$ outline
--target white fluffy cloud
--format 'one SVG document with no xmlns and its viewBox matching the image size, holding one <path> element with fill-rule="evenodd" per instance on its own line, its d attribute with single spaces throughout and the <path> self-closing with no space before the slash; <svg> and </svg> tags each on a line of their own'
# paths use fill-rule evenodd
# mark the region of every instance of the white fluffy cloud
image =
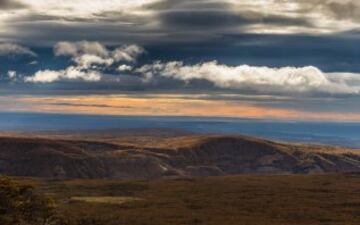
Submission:
<svg viewBox="0 0 360 225">
<path fill-rule="evenodd" d="M 26 77 L 25 80 L 26 82 L 41 83 L 49 83 L 54 81 L 59 80 L 62 75 L 64 71 L 43 70 L 42 70 L 34 74 L 34 76 L 30 77 Z"/>
<path fill-rule="evenodd" d="M 84 69 L 92 68 L 94 64 L 95 65 L 99 65 L 110 66 L 114 63 L 114 60 L 110 58 L 102 58 L 98 56 L 94 55 L 85 54 L 74 58 L 74 60 L 78 66 Z"/>
<path fill-rule="evenodd" d="M 206 80 L 221 88 L 227 88 L 241 90 L 253 91 L 261 93 L 271 93 L 276 94 L 280 93 L 293 94 L 297 94 L 301 93 L 308 94 L 318 93 L 337 94 L 360 94 L 360 74 L 342 73 L 327 73 L 323 72 L 317 68 L 312 66 L 298 68 L 294 67 L 273 68 L 265 67 L 254 67 L 246 65 L 232 66 L 222 65 L 215 61 L 207 62 L 194 65 L 186 65 L 182 62 L 175 61 L 166 63 L 156 62 L 153 64 L 143 66 L 135 71 L 144 75 L 148 80 L 155 76 L 159 76 L 181 80 L 186 82 L 197 79 Z"/>
<path fill-rule="evenodd" d="M 31 77 L 27 77 L 25 78 L 25 82 L 38 83 L 49 83 L 61 80 L 75 80 L 94 81 L 98 81 L 101 79 L 101 75 L 96 71 L 83 71 L 76 67 L 71 66 L 67 68 L 68 69 L 58 71 L 50 70 L 45 70 L 39 71 L 32 76 Z"/>
<path fill-rule="evenodd" d="M 13 55 L 25 55 L 36 56 L 36 53 L 35 53 L 28 48 L 17 44 L 9 43 L 0 43 L 0 56 Z"/>
<path fill-rule="evenodd" d="M 143 48 L 137 45 L 126 45 L 115 49 L 112 53 L 112 55 L 113 59 L 117 62 L 122 61 L 133 62 L 137 60 L 138 56 L 144 53 L 145 51 Z"/>
<path fill-rule="evenodd" d="M 10 80 L 12 80 L 16 78 L 17 74 L 17 72 L 15 71 L 10 70 L 9 72 L 8 70 L 8 74 L 7 74 Z"/>
<path fill-rule="evenodd" d="M 75 65 L 70 66 L 63 70 L 53 71 L 55 70 L 45 70 L 39 71 L 33 75 L 25 78 L 25 82 L 40 83 L 49 83 L 61 80 L 72 80 L 95 81 L 101 80 L 101 74 L 102 70 L 111 68 L 116 63 L 123 62 L 134 63 L 140 55 L 146 51 L 143 48 L 137 45 L 124 45 L 112 50 L 98 42 L 79 41 L 81 42 L 59 42 L 54 47 L 54 52 L 55 56 L 69 56 Z M 118 66 L 117 70 L 122 72 L 131 70 L 132 66 L 123 64 L 123 65 Z"/>
<path fill-rule="evenodd" d="M 99 42 L 79 41 L 81 42 L 60 42 L 56 44 L 54 48 L 54 52 L 56 56 L 70 56 L 76 58 L 80 56 L 87 55 L 91 55 L 103 58 L 104 59 L 111 59 L 117 62 L 123 61 L 132 62 L 137 61 L 135 60 L 146 51 L 140 46 L 136 45 L 124 45 L 117 48 L 113 50 L 110 50 Z"/>
<path fill-rule="evenodd" d="M 106 47 L 100 43 L 96 42 L 81 41 L 79 42 L 60 42 L 56 44 L 54 48 L 54 52 L 56 56 L 70 56 L 75 57 L 86 54 L 91 55 L 93 55 L 101 57 L 108 57 L 109 53 Z"/>
<path fill-rule="evenodd" d="M 122 65 L 120 65 L 117 69 L 118 71 L 123 72 L 131 71 L 133 68 L 134 67 L 124 64 Z"/>
<path fill-rule="evenodd" d="M 60 42 L 55 45 L 54 50 L 54 54 L 57 56 L 70 56 L 74 62 L 78 65 L 86 69 L 91 67 L 96 64 L 99 65 L 111 66 L 114 63 L 123 61 L 132 63 L 136 61 L 139 56 L 146 51 L 140 46 L 136 45 L 124 45 L 112 50 L 109 49 L 101 43 L 97 42 L 79 41 L 81 42 Z"/>
</svg>

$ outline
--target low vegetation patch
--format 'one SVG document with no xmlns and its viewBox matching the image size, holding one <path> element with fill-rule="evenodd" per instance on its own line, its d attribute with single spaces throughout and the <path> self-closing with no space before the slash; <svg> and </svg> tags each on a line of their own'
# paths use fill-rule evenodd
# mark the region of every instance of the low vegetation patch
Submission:
<svg viewBox="0 0 360 225">
<path fill-rule="evenodd" d="M 197 224 L 210 225 L 343 225 L 360 225 L 359 202 L 360 174 L 351 174 L 303 175 L 272 175 L 267 176 L 251 175 L 182 179 L 167 179 L 147 181 L 95 180 L 65 180 L 18 179 L 17 183 L 8 179 L 3 179 L 0 188 L 0 225 L 170 225 L 193 225 Z M 46 196 L 50 196 L 56 200 L 56 204 L 51 203 Z"/>
<path fill-rule="evenodd" d="M 9 178 L 5 177 L 0 177 L 0 225 L 45 225 L 49 224 L 54 219 L 55 213 L 55 205 L 52 199 L 36 192 L 33 186 L 28 185 L 24 184 L 20 184 L 15 182 Z"/>
<path fill-rule="evenodd" d="M 71 201 L 79 201 L 89 203 L 94 203 L 111 204 L 120 205 L 128 202 L 137 201 L 141 200 L 143 199 L 132 197 L 118 197 L 102 196 L 98 196 L 94 197 L 93 196 L 89 197 L 73 197 L 72 196 Z"/>
</svg>

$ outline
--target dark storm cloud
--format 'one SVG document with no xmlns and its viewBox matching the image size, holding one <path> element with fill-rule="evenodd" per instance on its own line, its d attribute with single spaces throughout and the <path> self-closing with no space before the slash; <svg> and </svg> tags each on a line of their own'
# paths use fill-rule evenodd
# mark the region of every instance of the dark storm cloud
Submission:
<svg viewBox="0 0 360 225">
<path fill-rule="evenodd" d="M 354 2 L 350 2 L 346 4 L 332 3 L 329 4 L 328 7 L 334 14 L 338 19 L 353 19 L 359 21 L 360 19 L 360 11 L 359 13 L 360 8 L 358 4 L 357 6 Z"/>
<path fill-rule="evenodd" d="M 17 9 L 26 8 L 26 5 L 15 0 L 0 0 L 0 11 L 3 10 Z"/>
<path fill-rule="evenodd" d="M 136 43 L 140 44 L 152 42 L 161 42 L 165 39 L 163 34 L 156 32 L 145 27 L 138 27 L 130 24 L 101 22 L 95 23 L 81 23 L 77 22 L 63 23 L 58 23 L 58 21 L 43 21 L 35 24 L 22 23 L 17 24 L 18 29 L 15 34 L 7 33 L 1 35 L 2 37 L 10 39 L 15 39 L 21 42 L 29 45 L 33 45 L 50 47 L 60 41 L 79 41 L 83 40 L 94 41 L 99 41 L 111 45 L 116 45 L 124 43 Z"/>
<path fill-rule="evenodd" d="M 147 5 L 143 8 L 150 10 L 153 10 L 157 12 L 159 21 L 168 28 L 178 29 L 205 28 L 212 29 L 221 28 L 238 27 L 256 24 L 268 24 L 288 26 L 312 26 L 306 19 L 300 18 L 294 18 L 278 15 L 265 14 L 254 10 L 234 10 L 236 5 L 223 1 L 212 1 L 204 0 L 192 1 L 186 0 L 182 1 L 168 0 L 164 0 L 151 4 Z"/>
<path fill-rule="evenodd" d="M 187 9 L 193 10 L 194 9 L 204 9 L 202 10 L 211 9 L 231 9 L 232 4 L 229 3 L 224 1 L 220 1 L 198 0 L 181 0 L 183 1 L 175 0 L 160 0 L 162 1 L 157 1 L 152 3 L 146 4 L 142 7 L 143 9 L 148 10 L 162 11 L 166 10 Z"/>
<path fill-rule="evenodd" d="M 360 21 L 360 1 L 356 0 L 347 0 L 349 1 L 343 0 L 304 0 L 299 2 L 302 6 L 301 11 L 305 13 L 309 12 L 310 11 L 316 11 L 321 12 L 329 16 L 339 20 L 347 20 Z M 283 0 L 278 0 L 281 1 Z"/>
<path fill-rule="evenodd" d="M 9 13 L 6 20 L 2 25 L 7 29 L 0 30 L 0 37 L 15 42 L 25 42 L 34 45 L 45 45 L 50 46 L 58 41 L 67 40 L 78 41 L 83 39 L 98 41 L 108 44 L 115 44 L 127 42 L 135 42 L 142 44 L 191 42 L 212 40 L 230 34 L 236 35 L 257 33 L 268 34 L 321 35 L 325 33 L 333 35 L 348 29 L 357 29 L 356 24 L 349 25 L 340 21 L 352 18 L 357 18 L 360 11 L 357 1 L 314 0 L 294 1 L 275 0 L 260 4 L 260 1 L 244 0 L 245 1 L 207 0 L 143 0 L 143 4 L 138 4 L 134 6 L 129 6 L 133 2 L 125 3 L 116 1 L 103 3 L 99 0 L 93 0 L 91 9 L 86 7 L 86 2 L 65 0 L 58 6 L 48 6 L 44 0 L 41 4 L 36 4 L 30 1 L 18 0 L 18 2 L 1 0 L 0 5 L 4 7 L 23 7 L 28 4 L 28 9 L 15 14 Z M 110 7 L 105 7 L 106 3 Z"/>
<path fill-rule="evenodd" d="M 259 66 L 281 67 L 286 66 L 302 66 L 313 65 L 325 71 L 337 71 L 360 72 L 360 61 L 358 60 L 360 49 L 360 39 L 358 35 L 345 33 L 347 34 L 335 35 L 318 35 L 314 36 L 304 35 L 246 34 L 228 34 L 209 40 L 172 44 L 153 44 L 146 47 L 151 57 L 165 61 L 170 60 L 185 60 L 193 63 L 205 61 L 217 60 L 222 63 L 234 65 L 245 64 Z"/>
<path fill-rule="evenodd" d="M 219 10 L 202 10 L 198 11 L 190 10 L 183 10 L 179 11 L 171 11 L 160 13 L 159 17 L 162 23 L 167 27 L 175 29 L 184 28 L 192 29 L 201 28 L 213 29 L 216 28 L 240 27 L 247 26 L 255 24 L 268 24 L 284 26 L 312 26 L 309 22 L 304 19 L 299 19 L 282 16 L 268 15 L 264 15 L 254 12 L 235 12 Z"/>
</svg>

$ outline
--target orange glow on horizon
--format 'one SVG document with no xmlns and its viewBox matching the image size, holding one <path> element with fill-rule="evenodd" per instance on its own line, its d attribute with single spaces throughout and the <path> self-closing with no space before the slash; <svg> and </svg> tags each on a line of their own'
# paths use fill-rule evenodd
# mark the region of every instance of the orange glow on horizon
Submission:
<svg viewBox="0 0 360 225">
<path fill-rule="evenodd" d="M 180 95 L 167 95 L 145 96 L 138 97 L 123 95 L 93 95 L 89 96 L 41 96 L 37 97 L 31 96 L 21 96 L 1 97 L 2 102 L 10 99 L 13 107 L 3 110 L 12 111 L 24 111 L 54 113 L 114 115 L 139 116 L 187 116 L 210 117 L 221 117 L 252 118 L 265 119 L 270 118 L 284 120 L 324 120 L 347 121 L 360 121 L 360 114 L 356 113 L 322 112 L 312 112 L 281 108 L 258 106 L 253 104 L 236 101 L 214 100 L 190 99 Z"/>
</svg>

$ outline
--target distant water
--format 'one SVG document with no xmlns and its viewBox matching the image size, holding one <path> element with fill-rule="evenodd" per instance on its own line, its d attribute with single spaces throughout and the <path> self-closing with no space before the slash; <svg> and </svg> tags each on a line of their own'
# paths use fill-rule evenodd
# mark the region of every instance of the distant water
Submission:
<svg viewBox="0 0 360 225">
<path fill-rule="evenodd" d="M 215 118 L 179 117 L 140 117 L 118 116 L 71 115 L 55 114 L 26 113 L 0 113 L 0 131 L 38 131 L 49 130 L 53 131 L 62 130 L 112 129 L 160 128 L 168 128 L 181 129 L 201 133 L 232 134 L 241 134 L 266 138 L 274 140 L 289 141 L 305 143 L 313 143 L 342 146 L 356 148 L 360 148 L 360 123 L 301 122 L 287 121 L 276 121 L 247 119 Z"/>
</svg>

